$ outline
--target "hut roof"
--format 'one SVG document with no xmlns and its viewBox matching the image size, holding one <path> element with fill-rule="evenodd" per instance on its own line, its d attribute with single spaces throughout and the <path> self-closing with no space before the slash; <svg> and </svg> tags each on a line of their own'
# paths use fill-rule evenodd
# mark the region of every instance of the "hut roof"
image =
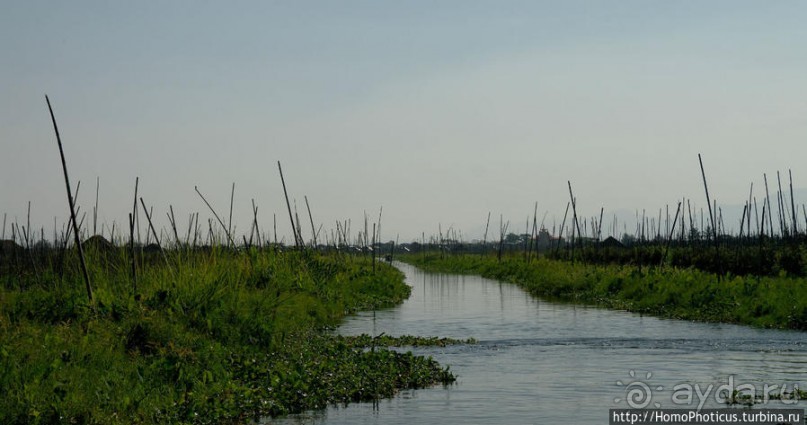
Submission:
<svg viewBox="0 0 807 425">
<path fill-rule="evenodd" d="M 113 244 L 107 240 L 103 236 L 95 235 L 82 242 L 82 246 L 89 248 L 93 248 L 97 250 L 112 250 L 115 248 Z"/>
<path fill-rule="evenodd" d="M 18 245 L 12 240 L 0 240 L 0 250 L 5 251 L 12 251 L 17 249 L 21 249 L 22 247 Z"/>
<path fill-rule="evenodd" d="M 608 247 L 624 247 L 624 245 L 618 240 L 612 236 L 610 236 L 601 242 L 601 246 Z"/>
</svg>

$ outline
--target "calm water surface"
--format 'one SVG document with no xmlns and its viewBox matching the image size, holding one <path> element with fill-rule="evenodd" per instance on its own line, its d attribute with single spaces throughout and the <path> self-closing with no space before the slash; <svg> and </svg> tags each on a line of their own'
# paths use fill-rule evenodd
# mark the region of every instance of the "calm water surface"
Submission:
<svg viewBox="0 0 807 425">
<path fill-rule="evenodd" d="M 707 393 L 705 407 L 725 407 L 716 396 L 720 387 L 742 389 L 752 386 L 761 392 L 764 385 L 807 388 L 807 334 L 799 332 L 764 330 L 732 325 L 695 323 L 646 317 L 631 313 L 547 302 L 533 298 L 517 286 L 472 276 L 427 273 L 406 264 L 397 263 L 413 289 L 411 297 L 398 308 L 362 313 L 347 319 L 338 331 L 344 335 L 363 334 L 413 335 L 479 339 L 477 345 L 416 349 L 414 353 L 430 355 L 459 376 L 456 385 L 404 391 L 391 400 L 382 400 L 375 408 L 369 402 L 296 415 L 277 422 L 292 424 L 395 424 L 478 423 L 521 424 L 540 423 L 607 424 L 609 408 L 628 408 L 628 394 L 651 394 L 651 398 L 630 398 L 635 405 L 674 407 L 697 407 L 700 399 L 695 392 Z M 692 404 L 683 405 L 686 394 L 692 394 Z M 772 402 L 769 407 L 793 407 Z M 799 402 L 798 407 L 804 408 L 807 403 Z"/>
</svg>

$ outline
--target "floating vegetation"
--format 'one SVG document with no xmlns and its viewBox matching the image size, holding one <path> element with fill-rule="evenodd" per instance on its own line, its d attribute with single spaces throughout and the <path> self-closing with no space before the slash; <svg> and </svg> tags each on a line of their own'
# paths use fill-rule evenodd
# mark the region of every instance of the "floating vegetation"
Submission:
<svg viewBox="0 0 807 425">
<path fill-rule="evenodd" d="M 787 387 L 774 387 L 767 393 L 761 393 L 751 394 L 745 391 L 733 390 L 731 395 L 726 399 L 725 403 L 729 405 L 737 405 L 752 406 L 756 404 L 766 404 L 772 400 L 776 400 L 793 404 L 801 400 L 807 400 L 807 391 L 799 389 L 797 385 L 788 392 Z"/>
<path fill-rule="evenodd" d="M 405 347 L 409 346 L 414 347 L 421 347 L 432 346 L 443 347 L 451 345 L 468 344 L 476 344 L 477 340 L 473 338 L 465 339 L 460 339 L 432 337 L 426 337 L 406 335 L 395 337 L 382 334 L 374 337 L 366 334 L 356 336 L 338 336 L 338 338 L 348 345 L 355 347 Z"/>
</svg>

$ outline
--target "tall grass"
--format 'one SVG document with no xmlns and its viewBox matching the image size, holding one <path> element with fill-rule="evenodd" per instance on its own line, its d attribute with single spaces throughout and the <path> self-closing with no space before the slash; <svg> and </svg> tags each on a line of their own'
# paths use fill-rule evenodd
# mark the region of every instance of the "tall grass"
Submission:
<svg viewBox="0 0 807 425">
<path fill-rule="evenodd" d="M 45 267 L 36 275 L 26 268 L 5 267 L 0 302 L 0 424 L 57 423 L 238 423 L 263 415 L 279 415 L 334 404 L 391 396 L 397 389 L 452 382 L 454 376 L 430 359 L 377 348 L 367 350 L 321 331 L 353 310 L 386 307 L 400 302 L 410 294 L 399 270 L 380 264 L 374 274 L 370 263 L 362 259 L 302 251 L 249 250 L 244 252 L 221 249 L 168 251 L 167 262 L 157 253 L 147 253 L 138 261 L 137 293 L 132 292 L 131 271 L 125 249 L 87 249 L 89 271 L 94 285 L 95 305 L 92 309 L 83 290 L 81 276 L 74 271 L 75 254 L 68 249 L 65 261 L 68 267 L 58 268 L 59 255 L 50 255 L 39 260 Z"/>
</svg>

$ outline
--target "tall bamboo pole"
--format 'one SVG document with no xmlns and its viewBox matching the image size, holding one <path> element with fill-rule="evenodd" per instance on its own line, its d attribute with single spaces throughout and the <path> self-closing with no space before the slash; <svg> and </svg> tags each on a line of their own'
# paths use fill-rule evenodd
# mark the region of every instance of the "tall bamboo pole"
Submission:
<svg viewBox="0 0 807 425">
<path fill-rule="evenodd" d="M 719 245 L 718 236 L 714 214 L 712 210 L 712 206 L 708 190 L 708 186 L 703 165 L 702 160 L 700 153 L 699 152 L 698 157 L 700 166 L 707 200 L 707 205 L 709 209 L 710 219 L 712 228 L 715 247 L 715 253 L 719 269 L 723 269 L 720 265 L 719 249 Z"/>
<path fill-rule="evenodd" d="M 295 246 L 299 248 L 301 244 L 300 237 L 299 239 L 294 221 L 294 218 L 292 214 L 291 207 L 288 196 L 284 178 L 280 161 L 277 161 L 280 176 L 286 202 L 289 216 L 291 224 L 293 234 L 295 241 Z"/>
<path fill-rule="evenodd" d="M 78 250 L 81 267 L 87 293 L 90 304 L 94 304 L 93 292 L 81 242 L 79 232 L 79 227 L 76 223 L 76 217 L 74 201 L 71 192 L 71 187 L 69 181 L 65 157 L 61 140 L 54 114 L 48 96 L 46 95 L 46 100 L 53 124 L 61 159 L 65 182 L 69 206 L 71 214 L 71 222 L 73 223 L 74 235 L 74 240 Z"/>
</svg>

